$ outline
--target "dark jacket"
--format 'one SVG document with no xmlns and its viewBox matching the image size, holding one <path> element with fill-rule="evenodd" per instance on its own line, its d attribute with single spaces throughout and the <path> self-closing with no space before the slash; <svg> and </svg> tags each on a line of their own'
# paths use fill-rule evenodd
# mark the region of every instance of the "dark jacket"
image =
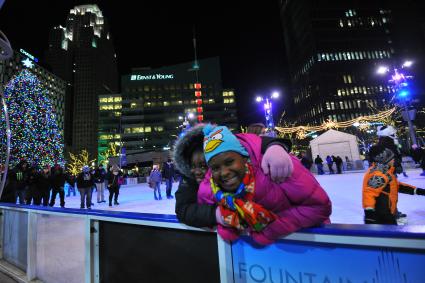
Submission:
<svg viewBox="0 0 425 283">
<path fill-rule="evenodd" d="M 52 188 L 57 189 L 64 187 L 66 176 L 63 172 L 62 168 L 54 168 L 56 169 L 52 170 L 51 181 Z"/>
<path fill-rule="evenodd" d="M 52 180 L 50 173 L 46 174 L 43 172 L 42 171 L 39 175 L 38 180 L 38 189 L 41 191 L 47 191 L 51 188 L 52 182 L 51 184 Z"/>
<path fill-rule="evenodd" d="M 82 172 L 78 175 L 77 180 L 77 187 L 80 188 L 92 188 L 94 185 L 94 180 L 91 174 L 88 172 L 86 173 Z"/>
<path fill-rule="evenodd" d="M 102 168 L 102 169 L 97 168 L 95 171 L 94 177 L 95 181 L 95 183 L 103 183 L 105 181 L 106 175 L 106 170 Z"/>
<path fill-rule="evenodd" d="M 111 172 L 109 172 L 107 176 L 108 182 L 108 188 L 117 188 L 119 189 L 121 184 L 121 180 L 123 177 L 122 178 L 122 173 L 120 172 L 116 175 L 115 175 Z"/>
<path fill-rule="evenodd" d="M 196 227 L 211 227 L 217 224 L 215 215 L 216 205 L 197 204 L 197 194 L 199 186 L 193 178 L 190 171 L 190 162 L 189 157 L 184 156 L 185 148 L 192 146 L 192 141 L 199 138 L 201 135 L 201 141 L 203 138 L 202 125 L 191 128 L 182 138 L 180 138 L 176 143 L 173 157 L 176 167 L 182 174 L 182 179 L 175 194 L 176 200 L 175 210 L 178 220 L 184 224 Z M 289 152 L 292 143 L 288 140 L 261 136 L 262 141 L 261 152 L 264 153 L 269 146 L 275 145 L 279 145 L 285 148 Z"/>
<path fill-rule="evenodd" d="M 197 192 L 199 187 L 195 180 L 187 177 L 183 176 L 182 180 L 179 185 L 178 189 L 175 194 L 176 200 L 175 211 L 179 221 L 188 225 L 196 227 L 211 227 L 216 225 L 216 218 L 215 213 L 216 209 L 216 205 L 197 205 Z"/>
<path fill-rule="evenodd" d="M 317 165 L 323 164 L 323 160 L 319 157 L 321 156 L 319 156 L 315 158 L 314 163 Z"/>
<path fill-rule="evenodd" d="M 163 164 L 162 173 L 162 177 L 166 179 L 170 179 L 174 178 L 175 174 L 175 170 L 174 165 L 173 163 L 168 164 L 168 162 L 166 162 Z"/>
</svg>

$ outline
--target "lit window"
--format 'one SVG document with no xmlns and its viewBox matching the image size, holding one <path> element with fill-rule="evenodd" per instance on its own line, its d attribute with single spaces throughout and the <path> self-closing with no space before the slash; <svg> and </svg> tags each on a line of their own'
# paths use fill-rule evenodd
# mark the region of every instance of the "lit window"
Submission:
<svg viewBox="0 0 425 283">
<path fill-rule="evenodd" d="M 145 127 L 144 132 L 151 132 L 151 127 Z"/>
<path fill-rule="evenodd" d="M 114 100 L 114 102 L 121 102 L 122 100 L 122 98 L 120 97 L 115 97 Z"/>
<path fill-rule="evenodd" d="M 168 106 L 171 104 L 167 101 L 164 101 L 163 104 L 164 106 Z"/>
<path fill-rule="evenodd" d="M 344 24 L 342 19 L 340 19 L 339 23 L 340 27 L 344 27 Z"/>
<path fill-rule="evenodd" d="M 101 98 L 100 97 L 99 102 L 107 102 L 107 98 Z"/>
</svg>

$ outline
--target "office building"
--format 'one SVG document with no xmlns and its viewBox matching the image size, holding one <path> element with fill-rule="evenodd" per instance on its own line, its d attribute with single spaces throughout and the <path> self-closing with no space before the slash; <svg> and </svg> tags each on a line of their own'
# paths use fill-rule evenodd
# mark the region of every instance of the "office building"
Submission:
<svg viewBox="0 0 425 283">
<path fill-rule="evenodd" d="M 200 117 L 204 122 L 211 121 L 226 125 L 237 130 L 238 123 L 236 113 L 236 103 L 234 90 L 222 88 L 220 66 L 218 57 L 199 60 L 200 69 L 198 71 L 199 80 L 197 85 L 195 73 L 191 62 L 154 69 L 133 69 L 132 73 L 122 77 L 122 101 L 117 95 L 101 95 L 99 107 L 100 111 L 99 147 L 105 148 L 108 143 L 121 140 L 128 154 L 149 150 L 169 150 L 181 131 L 185 120 L 192 124 L 196 123 Z"/>
<path fill-rule="evenodd" d="M 46 54 L 47 61 L 54 73 L 61 77 L 69 83 L 66 102 L 69 109 L 66 124 L 71 133 L 66 136 L 67 143 L 72 144 L 72 151 L 79 152 L 83 149 L 87 150 L 92 158 L 96 158 L 97 154 L 99 94 L 118 92 L 118 75 L 115 54 L 111 36 L 106 20 L 97 5 L 79 5 L 70 10 L 64 27 L 60 26 L 55 27 L 50 31 L 49 48 Z"/>
<path fill-rule="evenodd" d="M 363 115 L 376 113 L 375 109 L 379 108 L 388 103 L 393 95 L 393 89 L 388 84 L 387 77 L 379 77 L 376 73 L 377 67 L 381 64 L 393 64 L 396 53 L 393 38 L 393 13 L 386 1 L 362 1 L 282 0 L 280 5 L 285 44 L 290 69 L 291 93 L 295 107 L 296 119 L 299 124 L 320 124 L 327 120 L 344 121 Z"/>
</svg>

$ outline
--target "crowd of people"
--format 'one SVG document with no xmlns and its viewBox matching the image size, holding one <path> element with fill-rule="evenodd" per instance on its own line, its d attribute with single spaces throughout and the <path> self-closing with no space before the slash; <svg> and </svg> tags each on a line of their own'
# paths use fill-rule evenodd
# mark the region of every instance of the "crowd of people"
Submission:
<svg viewBox="0 0 425 283">
<path fill-rule="evenodd" d="M 9 170 L 5 187 L 1 199 L 2 202 L 13 203 L 51 207 L 55 206 L 57 197 L 59 194 L 59 206 L 65 208 L 65 187 L 69 188 L 66 195 L 68 198 L 71 194 L 76 195 L 75 189 L 77 186 L 81 199 L 80 209 L 89 209 L 93 206 L 92 195 L 94 191 L 97 193 L 97 204 L 105 203 L 105 187 L 109 192 L 109 206 L 115 205 L 119 205 L 118 200 L 119 191 L 120 187 L 123 183 L 122 173 L 120 169 L 117 165 L 113 165 L 106 171 L 101 163 L 97 168 L 91 168 L 87 165 L 83 166 L 82 172 L 75 176 L 69 173 L 66 173 L 61 165 L 55 164 L 52 168 L 48 165 L 43 166 L 41 170 L 37 169 L 37 166 L 30 166 L 27 161 L 21 160 L 19 164 Z"/>
</svg>

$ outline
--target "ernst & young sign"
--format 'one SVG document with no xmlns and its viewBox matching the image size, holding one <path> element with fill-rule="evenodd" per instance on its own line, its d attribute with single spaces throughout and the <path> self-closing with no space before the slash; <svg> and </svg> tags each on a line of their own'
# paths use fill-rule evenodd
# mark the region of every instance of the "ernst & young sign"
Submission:
<svg viewBox="0 0 425 283">
<path fill-rule="evenodd" d="M 161 80 L 174 79 L 174 75 L 172 74 L 152 74 L 150 75 L 131 75 L 130 78 L 131 81 L 138 80 Z"/>
</svg>

